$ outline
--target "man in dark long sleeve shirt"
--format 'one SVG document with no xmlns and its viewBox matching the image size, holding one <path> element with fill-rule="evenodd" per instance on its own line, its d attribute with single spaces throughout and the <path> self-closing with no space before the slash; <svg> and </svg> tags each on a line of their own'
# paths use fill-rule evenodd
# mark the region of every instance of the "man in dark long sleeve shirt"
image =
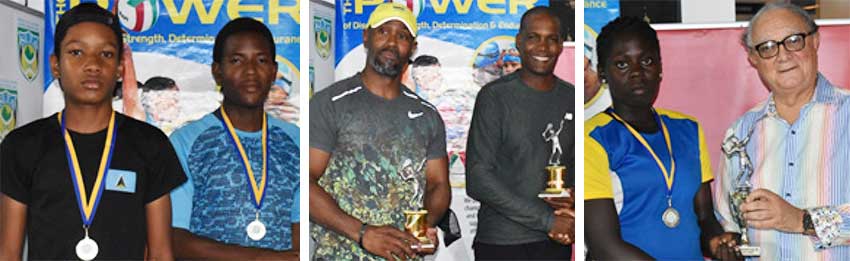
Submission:
<svg viewBox="0 0 850 261">
<path fill-rule="evenodd" d="M 556 130 L 559 143 L 563 151 L 557 160 L 568 168 L 567 186 L 574 185 L 574 124 L 573 120 L 574 102 L 574 87 L 554 76 L 554 67 L 562 50 L 563 40 L 559 34 L 560 26 L 556 16 L 546 7 L 535 7 L 524 14 L 517 38 L 517 47 L 520 51 L 523 69 L 494 81 L 482 88 L 477 97 L 468 139 L 467 154 L 467 193 L 473 198 L 481 202 L 478 218 L 478 228 L 474 245 L 476 259 L 482 260 L 495 259 L 527 260 L 532 259 L 568 259 L 571 253 L 569 248 L 574 234 L 574 218 L 571 200 L 560 199 L 547 202 L 536 196 L 545 189 L 548 177 L 546 169 L 554 145 L 543 140 L 550 128 Z M 564 208 L 555 216 L 555 208 Z"/>
</svg>

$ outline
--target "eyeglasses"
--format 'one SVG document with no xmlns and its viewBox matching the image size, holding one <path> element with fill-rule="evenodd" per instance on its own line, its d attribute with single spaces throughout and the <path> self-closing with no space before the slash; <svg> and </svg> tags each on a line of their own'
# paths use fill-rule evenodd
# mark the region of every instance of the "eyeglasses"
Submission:
<svg viewBox="0 0 850 261">
<path fill-rule="evenodd" d="M 788 36 L 779 42 L 771 40 L 755 45 L 754 48 L 758 54 L 761 58 L 766 59 L 771 58 L 775 56 L 779 53 L 779 46 L 784 45 L 786 50 L 795 52 L 801 50 L 805 47 L 805 37 L 809 36 L 817 32 L 816 30 L 807 33 L 803 33 L 793 34 Z"/>
</svg>

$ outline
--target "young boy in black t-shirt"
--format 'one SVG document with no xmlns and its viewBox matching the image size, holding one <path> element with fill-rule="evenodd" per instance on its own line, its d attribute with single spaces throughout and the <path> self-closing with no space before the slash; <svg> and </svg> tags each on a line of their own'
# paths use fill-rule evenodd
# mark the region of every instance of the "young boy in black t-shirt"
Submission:
<svg viewBox="0 0 850 261">
<path fill-rule="evenodd" d="M 56 40 L 50 62 L 53 77 L 58 79 L 64 93 L 65 109 L 61 112 L 23 126 L 11 132 L 0 147 L 0 260 L 16 260 L 20 258 L 24 235 L 29 239 L 29 259 L 143 259 L 172 260 L 170 223 L 171 215 L 169 192 L 186 180 L 175 153 L 166 136 L 155 127 L 114 112 L 111 106 L 111 95 L 122 72 L 121 57 L 123 43 L 118 18 L 95 4 L 81 4 L 64 13 L 56 27 Z"/>
</svg>

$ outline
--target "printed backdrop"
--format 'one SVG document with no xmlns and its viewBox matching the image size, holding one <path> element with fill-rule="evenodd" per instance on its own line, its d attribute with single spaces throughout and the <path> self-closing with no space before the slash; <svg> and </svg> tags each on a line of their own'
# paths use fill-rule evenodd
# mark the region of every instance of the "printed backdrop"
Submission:
<svg viewBox="0 0 850 261">
<path fill-rule="evenodd" d="M 218 107 L 222 98 L 210 72 L 214 39 L 219 30 L 230 20 L 241 17 L 251 17 L 264 22 L 272 31 L 277 53 L 275 59 L 279 65 L 279 71 L 267 104 L 267 110 L 275 116 L 293 122 L 298 122 L 299 72 L 297 66 L 299 62 L 300 27 L 299 0 L 99 0 L 95 1 L 67 0 L 46 0 L 46 11 L 45 18 L 47 25 L 45 46 L 47 50 L 43 64 L 44 72 L 45 105 L 44 114 L 48 115 L 62 109 L 61 92 L 51 76 L 47 56 L 52 53 L 55 27 L 59 17 L 72 7 L 82 2 L 95 2 L 107 9 L 117 13 L 125 31 L 124 40 L 133 51 L 132 57 L 135 80 L 143 84 L 153 77 L 162 77 L 173 80 L 179 91 L 158 91 L 139 93 L 136 98 L 125 95 L 124 100 L 130 99 L 137 102 L 144 111 L 143 117 L 149 122 L 161 127 L 167 134 L 190 120 L 196 119 Z M 125 104 L 132 105 L 117 98 L 114 106 L 120 108 Z"/>
<path fill-rule="evenodd" d="M 619 0 L 586 0 L 584 3 L 584 11 L 585 17 L 584 21 L 585 27 L 585 37 L 587 37 L 588 33 L 595 39 L 598 35 L 605 24 L 619 16 Z"/>
<path fill-rule="evenodd" d="M 519 27 L 521 15 L 527 10 L 537 5 L 547 5 L 549 1 L 524 0 L 484 1 L 462 0 L 395 0 L 407 5 L 417 17 L 419 30 L 417 38 L 418 46 L 412 60 L 425 56 L 435 57 L 439 64 L 428 63 L 409 67 L 405 73 L 403 83 L 438 108 L 446 127 L 453 201 L 450 208 L 457 213 L 462 231 L 462 238 L 449 246 L 441 248 L 435 256 L 430 257 L 439 260 L 473 260 L 472 243 L 476 229 L 479 204 L 465 194 L 465 146 L 475 98 L 479 89 L 487 83 L 520 68 L 519 55 L 514 44 L 514 39 Z M 334 77 L 339 80 L 352 76 L 364 68 L 366 52 L 362 44 L 362 34 L 372 9 L 383 1 L 336 0 L 336 11 L 334 47 L 336 66 Z M 559 69 L 567 73 L 558 73 L 568 81 L 573 82 L 574 49 L 572 44 L 568 44 L 559 60 Z"/>
</svg>

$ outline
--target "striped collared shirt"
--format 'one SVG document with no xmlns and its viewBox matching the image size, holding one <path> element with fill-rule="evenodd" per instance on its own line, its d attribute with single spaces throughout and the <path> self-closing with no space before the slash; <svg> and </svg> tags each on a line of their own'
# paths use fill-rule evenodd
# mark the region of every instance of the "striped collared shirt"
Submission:
<svg viewBox="0 0 850 261">
<path fill-rule="evenodd" d="M 753 174 L 750 179 L 754 189 L 763 188 L 772 191 L 794 206 L 809 211 L 818 236 L 808 236 L 771 230 L 749 229 L 748 234 L 752 245 L 761 247 L 761 259 L 766 260 L 850 260 L 850 92 L 835 87 L 819 73 L 813 99 L 803 106 L 796 121 L 790 124 L 777 114 L 773 93 L 768 99 L 747 112 L 728 129 L 724 141 L 733 136 L 743 140 L 752 131 L 745 149 L 752 163 Z M 728 195 L 740 171 L 741 159 L 737 156 L 724 158 L 715 182 L 714 195 L 721 222 L 727 231 L 739 231 L 730 214 Z"/>
</svg>

